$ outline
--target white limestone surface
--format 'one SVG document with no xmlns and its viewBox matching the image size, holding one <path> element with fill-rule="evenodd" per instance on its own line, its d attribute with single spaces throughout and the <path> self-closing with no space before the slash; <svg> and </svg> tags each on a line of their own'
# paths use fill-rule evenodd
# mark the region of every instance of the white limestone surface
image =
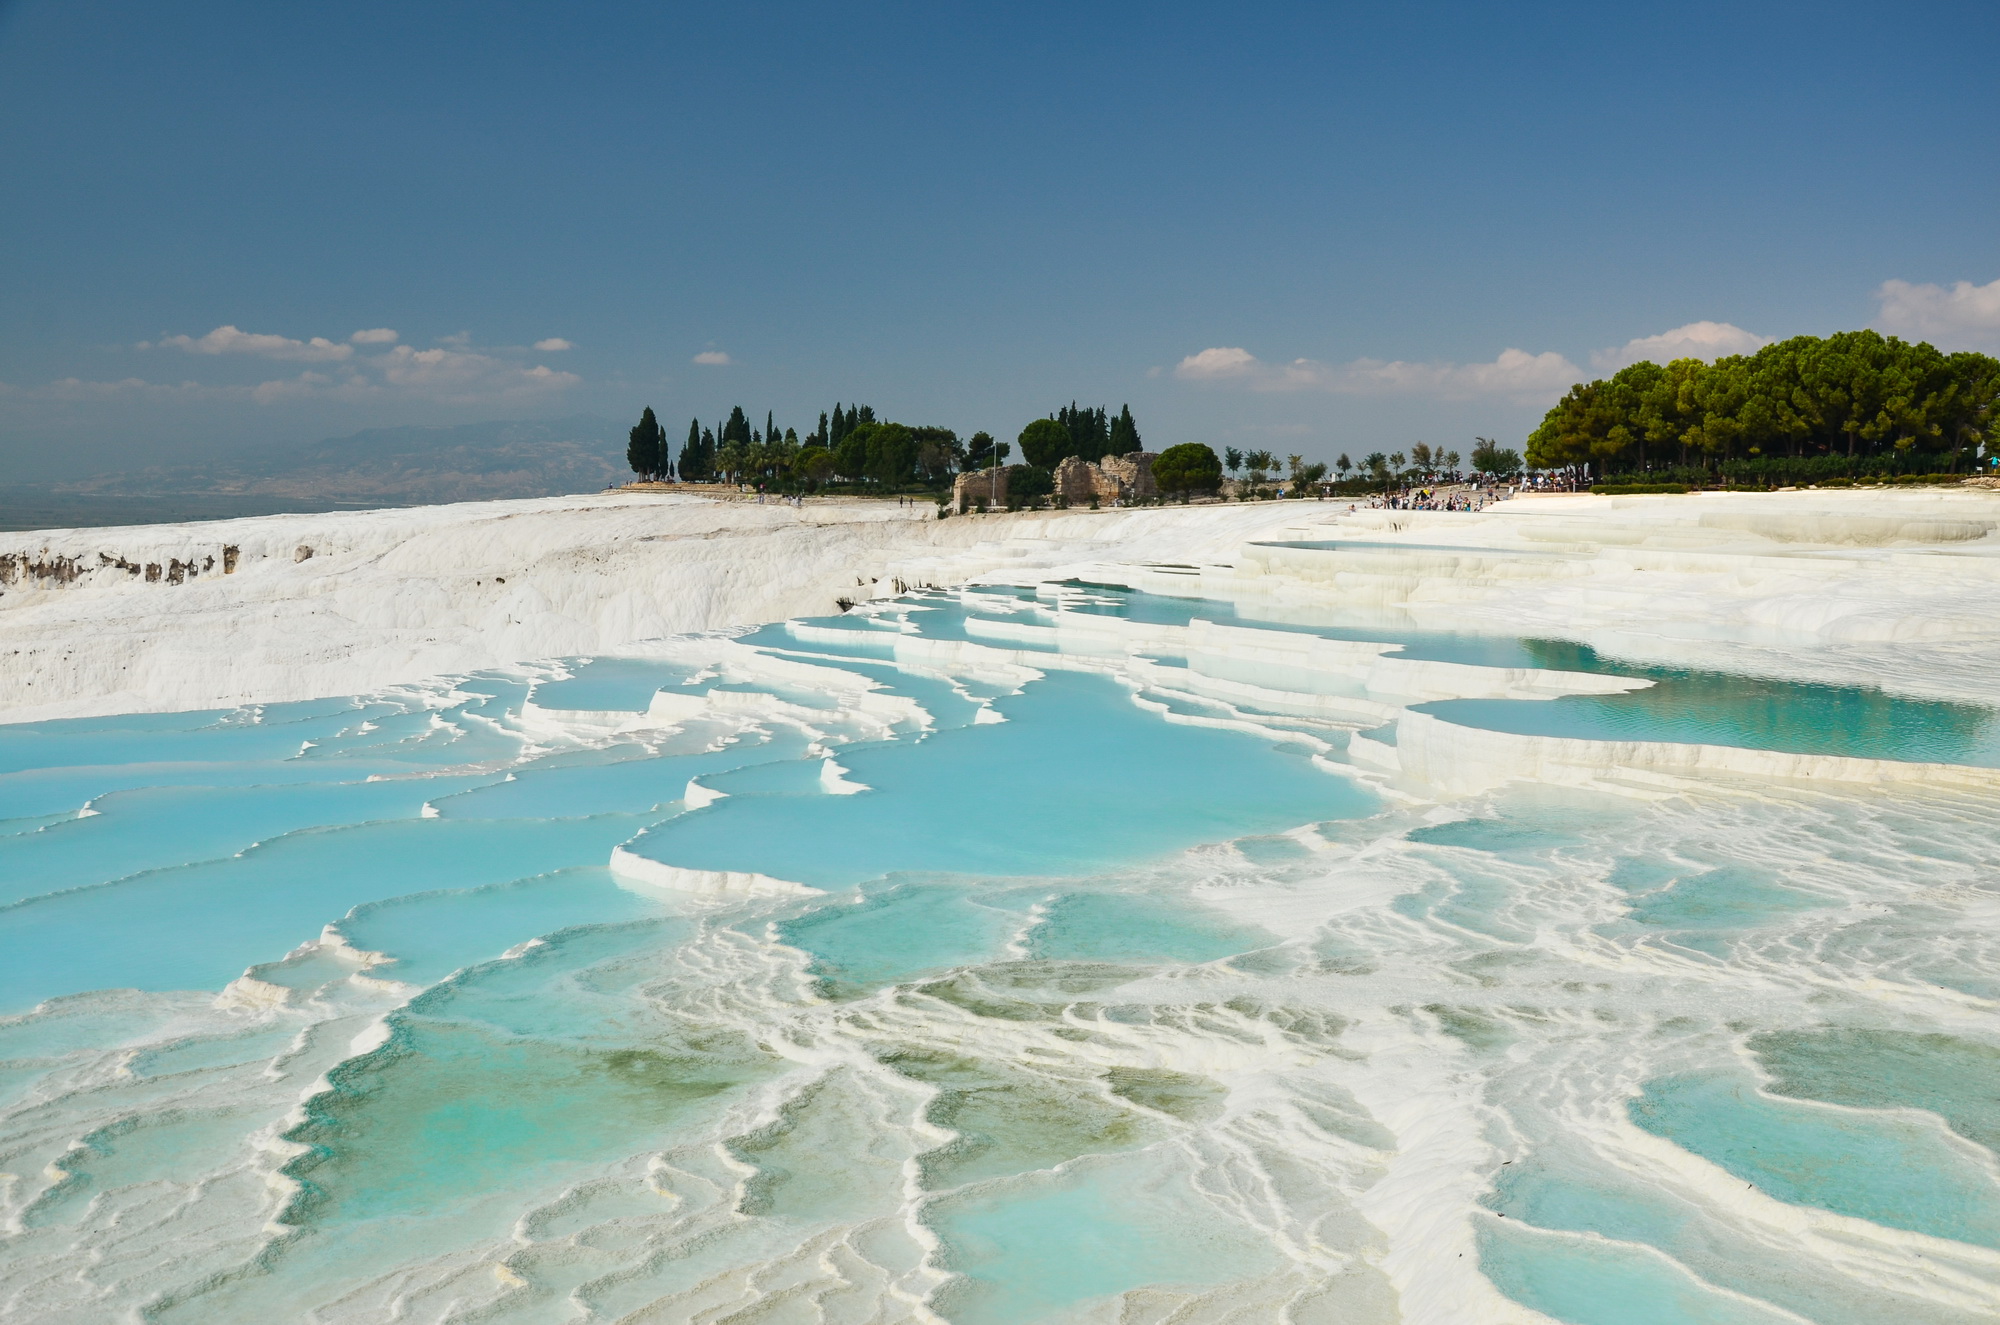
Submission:
<svg viewBox="0 0 2000 1325">
<path fill-rule="evenodd" d="M 0 719 L 11 721 L 117 712 L 183 709 L 338 694 L 527 660 L 608 651 L 644 639 L 835 612 L 839 601 L 889 596 L 907 585 L 1101 576 L 1155 591 L 1372 615 L 1408 627 L 1574 638 L 1622 656 L 1880 686 L 1933 697 L 1986 698 L 2000 632 L 2000 491 L 1948 489 L 1602 498 L 1585 495 L 1512 499 L 1475 514 L 1356 509 L 1346 502 L 1286 502 L 936 518 L 932 507 L 838 500 L 786 505 L 632 493 L 0 536 Z M 1273 545 L 1334 541 L 1337 553 Z"/>
<path fill-rule="evenodd" d="M 1233 555 L 1244 539 L 1282 533 L 1317 511 L 1290 504 L 936 518 L 933 508 L 882 501 L 809 501 L 803 508 L 675 495 L 613 494 L 148 526 L 0 534 L 0 558 L 14 557 L 11 582 L 0 583 L 0 721 L 187 709 L 334 695 L 538 658 L 590 654 L 648 638 L 838 612 L 837 599 L 869 599 L 918 582 L 946 583 L 1003 567 L 1018 572 L 1070 560 Z M 179 562 L 197 569 L 178 584 L 145 571 Z"/>
</svg>

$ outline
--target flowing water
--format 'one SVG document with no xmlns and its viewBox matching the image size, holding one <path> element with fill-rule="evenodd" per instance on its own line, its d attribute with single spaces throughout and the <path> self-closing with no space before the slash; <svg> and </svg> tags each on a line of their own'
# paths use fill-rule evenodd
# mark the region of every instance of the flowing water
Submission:
<svg viewBox="0 0 2000 1325">
<path fill-rule="evenodd" d="M 1991 710 L 1839 687 L 1623 664 L 1561 642 L 1400 633 L 1073 584 L 910 597 L 857 614 L 311 703 L 0 727 L 0 1319 L 31 1321 L 1146 1321 L 1972 1322 L 2000 1318 L 1999 800 L 1963 778 L 1869 786 L 1740 778 L 1709 788 L 1519 782 L 1445 801 L 1381 762 L 1405 711 L 1504 732 L 1993 767 L 2000 762 Z M 1512 670 L 1543 687 L 1531 698 L 1483 680 Z M 1654 684 L 1601 694 L 1604 676 Z"/>
</svg>

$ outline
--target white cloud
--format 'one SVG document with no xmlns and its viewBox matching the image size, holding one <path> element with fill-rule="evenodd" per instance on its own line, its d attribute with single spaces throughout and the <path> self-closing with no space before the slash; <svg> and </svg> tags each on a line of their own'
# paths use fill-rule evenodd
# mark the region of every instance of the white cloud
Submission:
<svg viewBox="0 0 2000 1325">
<path fill-rule="evenodd" d="M 1203 381 L 1237 379 L 1254 376 L 1265 367 L 1248 351 L 1239 347 L 1212 347 L 1181 359 L 1175 370 L 1176 375 L 1185 379 Z"/>
<path fill-rule="evenodd" d="M 457 333 L 437 338 L 437 344 L 449 347 L 460 348 L 470 347 L 473 339 L 470 332 L 463 330 Z"/>
<path fill-rule="evenodd" d="M 37 388 L 0 388 L 22 398 L 80 401 L 138 394 L 192 400 L 249 400 L 266 404 L 292 400 L 398 396 L 456 404 L 547 395 L 569 389 L 584 380 L 576 374 L 522 361 L 519 349 L 484 352 L 468 348 L 469 335 L 446 337 L 448 345 L 422 350 L 398 343 L 398 333 L 386 328 L 357 331 L 346 345 L 316 337 L 305 341 L 274 335 L 250 333 L 225 325 L 199 338 L 184 335 L 169 337 L 141 348 L 172 348 L 199 355 L 238 355 L 325 363 L 325 371 L 306 370 L 293 377 L 248 384 L 155 383 L 136 377 L 108 383 L 68 378 Z M 569 345 L 558 338 L 538 348 Z M 357 344 L 379 352 L 356 352 Z"/>
<path fill-rule="evenodd" d="M 352 346 L 336 343 L 322 337 L 302 341 L 274 334 L 244 332 L 233 325 L 223 325 L 196 339 L 184 334 L 164 338 L 156 343 L 158 347 L 179 349 L 189 353 L 208 355 L 242 354 L 271 359 L 309 361 L 340 361 L 351 357 L 354 352 Z M 141 348 L 152 347 L 142 341 Z"/>
<path fill-rule="evenodd" d="M 556 371 L 539 364 L 529 369 L 491 355 L 455 349 L 438 348 L 422 350 L 401 345 L 369 362 L 370 368 L 380 371 L 386 384 L 418 394 L 449 399 L 471 399 L 562 390 L 582 382 L 577 374 Z"/>
<path fill-rule="evenodd" d="M 1876 291 L 1881 308 L 1877 320 L 1883 330 L 1907 337 L 1929 340 L 1943 349 L 2000 349 L 2000 278 L 1981 287 L 1962 280 L 1947 288 L 1933 283 L 1915 284 L 1900 280 L 1887 280 Z"/>
<path fill-rule="evenodd" d="M 1182 359 L 1173 372 L 1185 381 L 1236 383 L 1258 391 L 1316 390 L 1344 394 L 1434 394 L 1452 397 L 1503 396 L 1535 401 L 1555 398 L 1581 377 L 1581 371 L 1563 355 L 1551 351 L 1535 354 L 1510 347 L 1489 363 L 1411 362 L 1363 358 L 1334 366 L 1303 358 L 1283 364 L 1265 363 L 1241 347 L 1212 347 Z"/>
<path fill-rule="evenodd" d="M 534 343 L 533 349 L 542 352 L 559 352 L 573 349 L 573 343 L 561 337 L 549 337 Z"/>
<path fill-rule="evenodd" d="M 1690 323 L 1657 335 L 1636 338 L 1619 347 L 1592 352 L 1591 366 L 1601 373 L 1610 373 L 1643 360 L 1664 364 L 1680 358 L 1693 358 L 1709 361 L 1732 355 L 1753 353 L 1771 340 L 1728 323 L 1704 320 Z"/>
<path fill-rule="evenodd" d="M 714 366 L 725 366 L 733 364 L 734 360 L 725 352 L 712 350 L 699 353 L 693 357 L 692 362 L 699 365 Z"/>
<path fill-rule="evenodd" d="M 264 403 L 288 398 L 363 393 L 377 389 L 349 370 L 340 381 L 309 370 L 293 378 L 272 380 L 252 385 L 210 385 L 188 380 L 177 383 L 155 383 L 134 376 L 114 381 L 95 381 L 70 377 L 52 381 L 41 387 L 15 390 L 22 397 L 62 401 L 101 400 L 119 397 L 137 397 L 162 400 L 252 400 Z"/>
</svg>

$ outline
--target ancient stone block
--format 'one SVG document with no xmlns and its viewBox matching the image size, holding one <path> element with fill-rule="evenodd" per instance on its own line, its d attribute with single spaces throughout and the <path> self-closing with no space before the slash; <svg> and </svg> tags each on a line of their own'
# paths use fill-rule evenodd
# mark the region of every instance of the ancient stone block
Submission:
<svg viewBox="0 0 2000 1325">
<path fill-rule="evenodd" d="M 1005 509 L 1008 499 L 1008 474 L 1005 467 L 999 467 L 959 474 L 954 483 L 952 503 L 958 512 L 963 513 L 981 507 Z"/>
</svg>

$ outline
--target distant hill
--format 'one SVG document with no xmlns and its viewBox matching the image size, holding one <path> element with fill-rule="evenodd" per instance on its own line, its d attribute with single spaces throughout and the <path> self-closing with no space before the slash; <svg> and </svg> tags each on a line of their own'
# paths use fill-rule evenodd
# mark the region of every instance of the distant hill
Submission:
<svg viewBox="0 0 2000 1325">
<path fill-rule="evenodd" d="M 136 496 L 268 497 L 336 503 L 426 504 L 455 501 L 543 496 L 592 491 L 628 477 L 620 428 L 606 419 L 580 416 L 560 420 L 492 422 L 443 427 L 404 427 L 373 429 L 301 446 L 268 448 L 197 466 L 155 468 L 54 485 L 64 494 Z"/>
<path fill-rule="evenodd" d="M 414 426 L 372 429 L 300 446 L 264 448 L 193 465 L 156 467 L 65 482 L 0 486 L 0 529 L 101 526 L 373 506 L 425 505 L 460 501 L 546 496 L 595 491 L 632 477 L 625 463 L 624 428 L 600 417 L 581 416 L 547 421 L 499 421 L 444 427 Z"/>
</svg>

